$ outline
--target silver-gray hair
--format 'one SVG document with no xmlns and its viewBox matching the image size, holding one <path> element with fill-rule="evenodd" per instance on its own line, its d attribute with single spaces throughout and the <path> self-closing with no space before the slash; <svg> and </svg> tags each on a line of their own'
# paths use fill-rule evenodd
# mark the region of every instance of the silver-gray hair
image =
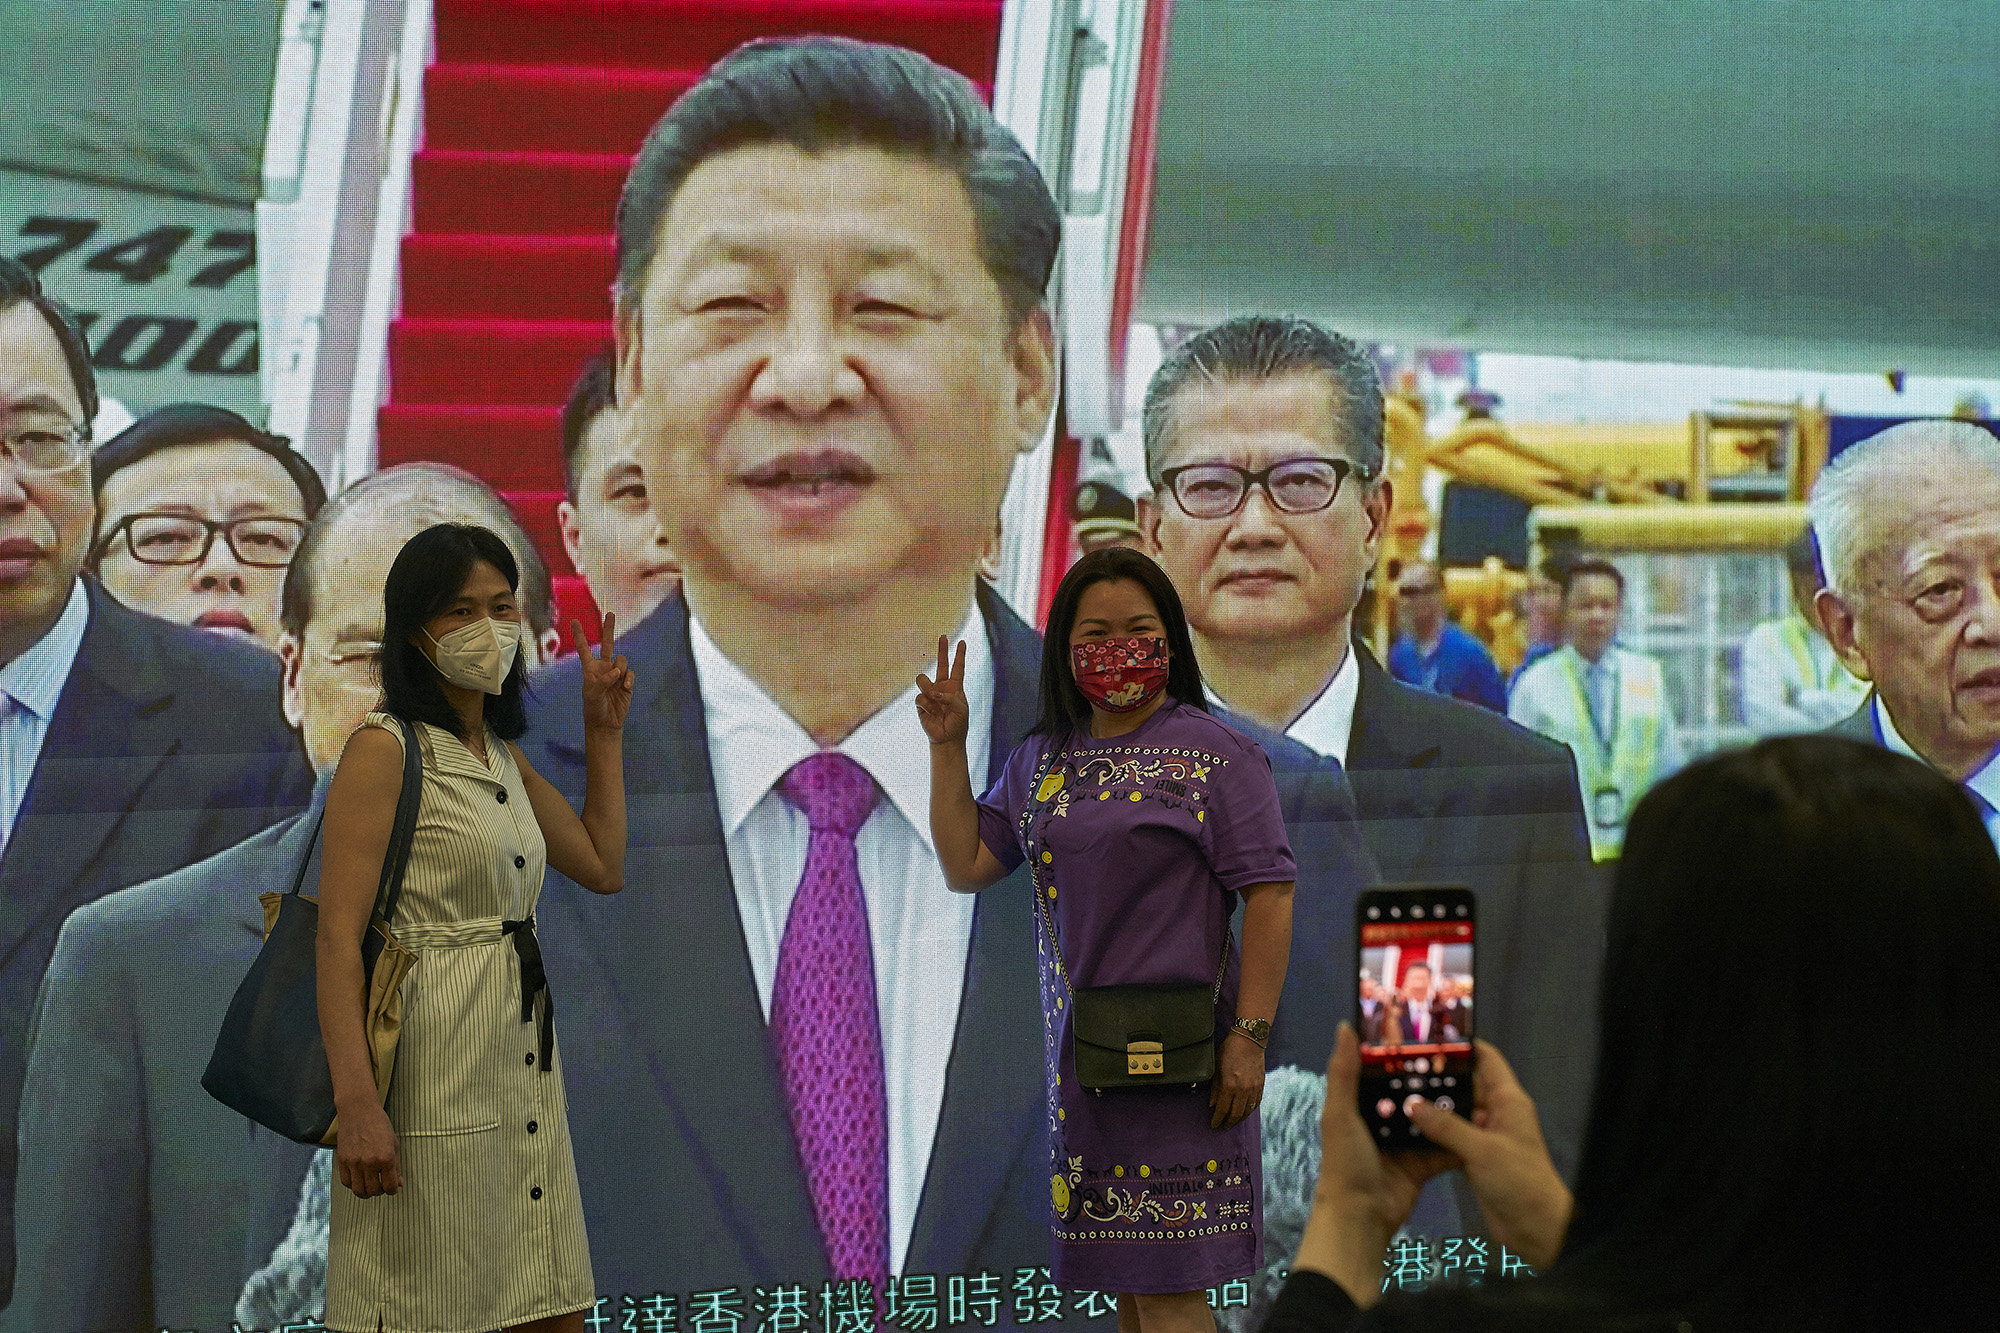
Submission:
<svg viewBox="0 0 2000 1333">
<path fill-rule="evenodd" d="M 1884 484 L 1884 472 L 1920 470 L 1934 475 L 1955 464 L 1981 467 L 2000 475 L 2000 437 L 1970 421 L 1930 419 L 1900 423 L 1854 444 L 1835 457 L 1817 478 L 1807 502 L 1809 523 L 1818 542 L 1827 586 L 1835 592 L 1855 592 L 1859 564 L 1865 552 L 1862 529 L 1871 507 L 1897 503 L 1898 486 Z"/>
<path fill-rule="evenodd" d="M 1161 459 L 1170 446 L 1172 416 L 1180 392 L 1191 385 L 1232 378 L 1264 379 L 1290 373 L 1324 372 L 1336 387 L 1340 428 L 1353 461 L 1378 480 L 1384 469 L 1384 404 L 1379 372 L 1369 352 L 1354 340 L 1298 316 L 1238 316 L 1198 332 L 1167 355 L 1149 383 L 1142 410 L 1142 436 L 1147 477 L 1157 490 Z"/>
</svg>

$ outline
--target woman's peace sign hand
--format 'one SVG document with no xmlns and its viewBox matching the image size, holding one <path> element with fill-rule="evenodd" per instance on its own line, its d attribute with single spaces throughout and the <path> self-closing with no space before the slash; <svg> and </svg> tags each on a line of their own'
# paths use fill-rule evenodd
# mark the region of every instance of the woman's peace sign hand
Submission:
<svg viewBox="0 0 2000 1333">
<path fill-rule="evenodd" d="M 581 621 L 573 619 L 571 626 L 574 640 L 582 665 L 583 720 L 586 731 L 622 731 L 634 695 L 635 677 L 625 657 L 614 655 L 615 614 L 607 613 L 603 618 L 598 649 L 594 652 L 586 641 Z"/>
<path fill-rule="evenodd" d="M 965 741 L 969 729 L 969 707 L 963 685 L 966 647 L 963 641 L 958 642 L 955 654 L 947 666 L 947 636 L 940 636 L 938 644 L 937 675 L 935 681 L 921 673 L 917 678 L 918 696 L 916 703 L 922 727 L 933 745 Z"/>
</svg>

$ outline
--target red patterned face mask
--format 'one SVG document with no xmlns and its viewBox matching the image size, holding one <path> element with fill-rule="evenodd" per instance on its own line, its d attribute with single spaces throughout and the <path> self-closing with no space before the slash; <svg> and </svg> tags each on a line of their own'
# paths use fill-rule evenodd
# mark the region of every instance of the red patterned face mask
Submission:
<svg viewBox="0 0 2000 1333">
<path fill-rule="evenodd" d="M 1073 674 L 1077 687 L 1094 706 L 1108 712 L 1121 713 L 1143 707 L 1164 689 L 1168 678 L 1168 648 L 1164 638 L 1132 636 L 1085 641 L 1071 645 Z"/>
</svg>

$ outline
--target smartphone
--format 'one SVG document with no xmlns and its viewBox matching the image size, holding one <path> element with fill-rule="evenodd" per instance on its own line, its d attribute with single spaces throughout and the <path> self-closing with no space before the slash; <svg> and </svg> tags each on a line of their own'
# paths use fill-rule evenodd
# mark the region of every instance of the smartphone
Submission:
<svg viewBox="0 0 2000 1333">
<path fill-rule="evenodd" d="M 1407 1115 L 1408 1101 L 1419 1097 L 1469 1119 L 1473 1108 L 1476 906 L 1473 890 L 1461 885 L 1385 885 L 1362 893 L 1357 906 L 1356 1027 L 1362 1060 L 1359 1093 L 1360 1114 L 1380 1148 L 1413 1149 L 1431 1146 Z"/>
</svg>

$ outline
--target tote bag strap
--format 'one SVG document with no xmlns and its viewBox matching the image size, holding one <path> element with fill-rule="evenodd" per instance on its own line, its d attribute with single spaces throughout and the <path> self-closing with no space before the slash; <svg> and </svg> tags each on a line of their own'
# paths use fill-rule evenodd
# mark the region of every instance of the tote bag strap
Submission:
<svg viewBox="0 0 2000 1333">
<path fill-rule="evenodd" d="M 421 757 L 415 732 L 407 720 L 396 718 L 404 738 L 404 765 L 396 814 L 378 888 L 374 915 L 385 921 L 391 921 L 401 892 L 403 878 L 411 850 L 421 797 L 422 778 Z M 323 805 L 300 860 L 290 894 L 300 894 L 324 821 L 325 813 Z"/>
<path fill-rule="evenodd" d="M 384 861 L 376 905 L 376 916 L 386 922 L 392 921 L 401 892 L 405 870 L 410 856 L 421 797 L 422 781 L 422 761 L 415 730 L 407 720 L 397 717 L 404 739 L 404 764 L 402 784 L 393 829 Z"/>
</svg>

